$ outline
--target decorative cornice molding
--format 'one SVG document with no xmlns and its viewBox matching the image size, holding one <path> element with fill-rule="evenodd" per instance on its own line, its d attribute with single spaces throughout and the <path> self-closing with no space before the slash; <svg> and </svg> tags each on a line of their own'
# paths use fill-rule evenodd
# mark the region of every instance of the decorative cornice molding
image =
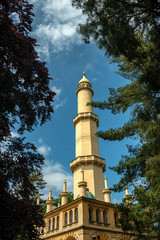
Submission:
<svg viewBox="0 0 160 240">
<path fill-rule="evenodd" d="M 86 112 L 84 113 L 80 113 L 73 119 L 74 127 L 80 120 L 85 119 L 91 119 L 97 123 L 97 128 L 99 125 L 99 121 L 98 116 L 91 112 Z"/>
<path fill-rule="evenodd" d="M 94 164 L 102 167 L 104 173 L 106 171 L 105 160 L 106 159 L 101 158 L 98 156 L 93 155 L 90 155 L 86 156 L 80 156 L 76 158 L 70 162 L 70 167 L 73 173 L 75 171 L 73 170 L 79 166 L 89 164 Z"/>
</svg>

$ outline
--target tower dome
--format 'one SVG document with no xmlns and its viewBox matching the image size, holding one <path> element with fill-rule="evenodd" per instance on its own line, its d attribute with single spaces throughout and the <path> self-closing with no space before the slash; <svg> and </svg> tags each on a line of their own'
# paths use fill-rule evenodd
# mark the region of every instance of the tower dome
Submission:
<svg viewBox="0 0 160 240">
<path fill-rule="evenodd" d="M 83 77 L 79 82 L 79 83 L 86 82 L 90 83 L 90 82 L 87 78 L 86 80 L 85 73 L 83 71 Z"/>
</svg>

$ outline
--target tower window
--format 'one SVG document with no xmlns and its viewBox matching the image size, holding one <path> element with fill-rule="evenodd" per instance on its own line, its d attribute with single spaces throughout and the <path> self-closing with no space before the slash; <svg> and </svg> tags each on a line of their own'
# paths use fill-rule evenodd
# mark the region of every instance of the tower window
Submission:
<svg viewBox="0 0 160 240">
<path fill-rule="evenodd" d="M 53 228 L 52 228 L 54 231 L 55 227 L 55 218 L 53 218 L 53 220 L 52 224 Z"/>
<path fill-rule="evenodd" d="M 117 212 L 114 213 L 115 225 L 119 225 L 118 216 Z"/>
<path fill-rule="evenodd" d="M 100 222 L 100 210 L 98 209 L 96 209 L 96 221 L 99 222 Z"/>
<path fill-rule="evenodd" d="M 71 209 L 70 214 L 70 224 L 72 224 L 73 220 L 73 211 Z"/>
<path fill-rule="evenodd" d="M 68 218 L 68 215 L 66 211 L 65 216 L 65 225 L 67 225 L 68 221 L 67 222 Z"/>
<path fill-rule="evenodd" d="M 93 221 L 93 208 L 91 206 L 89 209 L 89 221 Z"/>
<path fill-rule="evenodd" d="M 59 216 L 57 216 L 57 229 L 59 229 Z"/>
<path fill-rule="evenodd" d="M 109 223 L 107 221 L 107 213 L 105 209 L 103 212 L 103 220 L 104 224 L 105 224 Z"/>
<path fill-rule="evenodd" d="M 78 222 L 78 208 L 76 208 L 75 211 L 75 222 Z"/>
<path fill-rule="evenodd" d="M 49 219 L 48 231 L 52 230 L 51 229 L 51 219 Z"/>
</svg>

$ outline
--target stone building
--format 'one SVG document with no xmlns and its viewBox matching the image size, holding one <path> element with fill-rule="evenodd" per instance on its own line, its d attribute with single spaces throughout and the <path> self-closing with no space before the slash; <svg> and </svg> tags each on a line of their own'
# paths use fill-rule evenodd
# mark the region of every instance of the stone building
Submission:
<svg viewBox="0 0 160 240">
<path fill-rule="evenodd" d="M 117 210 L 115 205 L 111 202 L 111 198 L 110 196 L 111 192 L 108 188 L 107 179 L 103 180 L 103 174 L 106 168 L 104 159 L 99 156 L 98 137 L 94 134 L 97 132 L 97 128 L 99 124 L 98 116 L 94 114 L 92 106 L 87 104 L 88 102 L 92 102 L 93 90 L 89 80 L 86 79 L 85 74 L 83 74 L 83 78 L 79 81 L 76 94 L 78 99 L 78 114 L 73 120 L 76 136 L 76 154 L 75 159 L 69 164 L 74 177 L 74 200 L 68 204 L 68 195 L 66 187 L 66 179 L 64 182 L 63 192 L 61 194 L 61 203 L 57 208 L 53 209 L 52 191 L 49 192 L 49 200 L 46 201 L 47 207 L 46 213 L 44 216 L 46 227 L 41 230 L 41 239 L 56 240 L 88 240 L 92 239 L 94 240 L 98 239 L 105 240 L 129 240 L 130 235 L 122 231 L 118 221 L 120 214 Z M 126 195 L 129 195 L 126 190 Z"/>
</svg>

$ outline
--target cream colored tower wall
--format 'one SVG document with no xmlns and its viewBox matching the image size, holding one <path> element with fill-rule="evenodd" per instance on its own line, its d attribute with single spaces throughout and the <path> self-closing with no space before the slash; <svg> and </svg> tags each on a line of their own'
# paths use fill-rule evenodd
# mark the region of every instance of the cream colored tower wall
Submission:
<svg viewBox="0 0 160 240">
<path fill-rule="evenodd" d="M 87 87 L 86 89 L 84 88 L 80 90 L 79 89 L 78 96 L 78 113 L 87 112 L 93 112 L 93 107 L 91 105 L 87 106 L 86 104 L 89 102 L 92 102 L 92 94 L 91 89 L 90 91 Z"/>
<path fill-rule="evenodd" d="M 92 155 L 94 155 L 99 156 L 99 152 L 98 137 L 96 136 L 97 130 L 97 123 L 95 121 L 91 120 L 90 123 L 91 137 L 91 147 Z"/>
<path fill-rule="evenodd" d="M 97 124 L 95 121 L 86 119 L 83 119 L 76 124 L 76 145 L 76 156 L 93 155 L 99 156 L 98 139 L 95 134 L 96 134 L 97 130 Z"/>
<path fill-rule="evenodd" d="M 89 188 L 89 190 L 96 198 L 98 200 L 104 201 L 103 193 L 104 187 L 103 178 L 103 174 L 102 167 L 95 165 L 91 164 L 87 164 L 89 165 L 83 165 L 84 175 L 84 181 L 87 182 L 87 188 Z M 76 199 L 79 194 L 78 182 L 82 181 L 81 180 L 81 171 L 82 167 L 80 166 L 76 168 L 74 172 L 74 199 Z"/>
</svg>

